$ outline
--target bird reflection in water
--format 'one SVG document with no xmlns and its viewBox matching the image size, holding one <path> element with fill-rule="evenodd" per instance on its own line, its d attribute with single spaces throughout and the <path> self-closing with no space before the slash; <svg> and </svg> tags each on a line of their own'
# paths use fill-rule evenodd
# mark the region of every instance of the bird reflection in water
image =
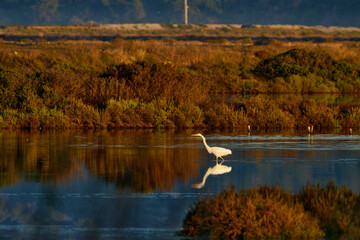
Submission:
<svg viewBox="0 0 360 240">
<path fill-rule="evenodd" d="M 216 165 L 213 167 L 209 167 L 203 178 L 202 182 L 197 184 L 193 184 L 191 188 L 200 188 L 204 187 L 206 180 L 207 179 L 209 175 L 218 175 L 228 173 L 230 172 L 232 168 L 228 166 L 221 164 L 225 161 L 222 157 L 233 153 L 230 149 L 227 149 L 219 147 L 210 147 L 207 145 L 205 137 L 199 133 L 198 134 L 194 134 L 191 136 L 197 136 L 201 137 L 206 148 L 209 154 L 214 154 L 216 157 Z M 223 160 L 222 161 L 219 165 L 218 161 L 218 157 L 219 157 Z"/>
<path fill-rule="evenodd" d="M 205 174 L 201 183 L 196 184 L 192 184 L 192 188 L 197 188 L 199 189 L 204 187 L 206 180 L 207 179 L 209 175 L 218 175 L 228 173 L 232 170 L 232 167 L 220 164 L 217 163 L 214 167 L 209 167 Z"/>
</svg>

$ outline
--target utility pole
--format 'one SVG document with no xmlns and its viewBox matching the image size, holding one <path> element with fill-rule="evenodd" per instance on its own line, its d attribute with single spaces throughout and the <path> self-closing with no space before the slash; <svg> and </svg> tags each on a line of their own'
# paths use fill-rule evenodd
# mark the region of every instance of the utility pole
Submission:
<svg viewBox="0 0 360 240">
<path fill-rule="evenodd" d="M 187 0 L 184 0 L 184 5 L 185 15 L 184 13 L 185 19 L 185 25 L 189 24 L 188 23 L 188 9 Z"/>
</svg>

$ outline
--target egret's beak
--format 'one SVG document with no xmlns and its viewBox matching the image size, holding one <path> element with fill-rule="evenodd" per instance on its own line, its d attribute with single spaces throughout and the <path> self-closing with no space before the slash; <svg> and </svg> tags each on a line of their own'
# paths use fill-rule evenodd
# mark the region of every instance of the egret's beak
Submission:
<svg viewBox="0 0 360 240">
<path fill-rule="evenodd" d="M 198 136 L 198 134 L 193 134 L 190 136 Z"/>
</svg>

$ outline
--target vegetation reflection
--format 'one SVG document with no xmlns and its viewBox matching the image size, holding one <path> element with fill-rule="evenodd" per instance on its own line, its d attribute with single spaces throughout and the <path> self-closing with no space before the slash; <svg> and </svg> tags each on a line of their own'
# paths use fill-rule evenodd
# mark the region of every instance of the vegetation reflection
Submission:
<svg viewBox="0 0 360 240">
<path fill-rule="evenodd" d="M 0 174 L 0 187 L 13 184 L 19 180 L 22 179 L 30 181 L 43 182 L 51 181 L 57 183 L 69 180 L 74 174 L 79 173 L 79 165 L 73 163 L 72 159 L 79 154 L 78 150 L 73 148 L 66 148 L 70 137 L 69 132 L 59 133 L 56 134 L 50 133 L 44 135 L 38 132 L 21 132 L 17 133 L 5 131 L 6 132 L 0 132 L 0 152 L 2 153 L 0 159 L 0 169 L 2 174 Z"/>
<path fill-rule="evenodd" d="M 91 173 L 115 184 L 122 190 L 130 189 L 139 192 L 162 191 L 171 189 L 177 180 L 187 182 L 192 177 L 196 176 L 200 167 L 198 162 L 193 160 L 200 158 L 201 150 L 189 148 L 178 148 L 175 138 L 170 135 L 174 133 L 143 131 L 101 132 L 87 134 L 83 133 L 76 137 L 79 132 L 64 131 L 59 133 L 22 133 L 2 132 L 0 136 L 0 150 L 2 154 L 0 158 L 0 168 L 1 172 L 0 187 L 14 184 L 20 180 L 40 182 L 50 182 L 55 184 L 67 182 L 80 175 L 84 166 Z"/>
<path fill-rule="evenodd" d="M 137 192 L 146 192 L 158 190 L 163 191 L 163 190 L 170 191 L 178 178 L 186 184 L 190 177 L 197 174 L 200 167 L 197 161 L 193 161 L 200 158 L 201 150 L 190 148 L 177 148 L 175 137 L 166 137 L 166 133 L 154 133 L 142 138 L 142 143 L 136 141 L 132 143 L 127 141 L 129 136 L 119 140 L 113 137 L 113 145 L 108 142 L 108 147 L 99 147 L 90 149 L 85 152 L 85 165 L 95 174 L 102 177 L 108 181 L 113 182 L 121 189 L 130 189 Z"/>
</svg>

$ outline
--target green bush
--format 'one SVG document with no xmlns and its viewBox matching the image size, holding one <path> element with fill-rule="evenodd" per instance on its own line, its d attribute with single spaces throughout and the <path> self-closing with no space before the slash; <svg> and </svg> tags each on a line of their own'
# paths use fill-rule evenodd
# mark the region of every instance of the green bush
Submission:
<svg viewBox="0 0 360 240">
<path fill-rule="evenodd" d="M 131 128 L 138 127 L 151 127 L 151 121 L 145 117 L 145 113 L 143 105 L 136 99 L 125 100 L 121 100 L 117 101 L 118 100 L 111 99 L 109 102 L 105 111 L 105 113 L 109 115 L 109 123 L 106 125 L 111 128 L 117 128 L 122 127 L 120 128 L 133 127 Z"/>
<path fill-rule="evenodd" d="M 6 109 L 2 111 L 3 125 L 4 128 L 20 128 L 18 122 L 20 115 L 18 111 L 13 109 Z"/>
<path fill-rule="evenodd" d="M 325 71 L 330 67 L 334 66 L 337 63 L 325 52 L 320 50 L 308 51 L 304 49 L 293 49 L 286 52 L 265 60 L 258 64 L 253 71 L 255 74 L 260 75 L 269 79 L 273 79 L 277 77 L 282 77 L 285 79 L 292 75 L 296 75 L 305 76 L 310 73 L 314 73 L 327 78 L 331 77 L 331 72 Z"/>
<path fill-rule="evenodd" d="M 82 100 L 70 99 L 68 104 L 65 108 L 65 113 L 69 118 L 71 122 L 70 125 L 73 127 L 88 128 L 92 129 L 93 128 L 98 128 L 102 127 L 101 120 L 100 112 L 95 108 L 92 106 L 87 105 L 82 102 Z"/>
<path fill-rule="evenodd" d="M 60 110 L 56 109 L 57 108 L 51 109 L 46 108 L 42 108 L 37 111 L 37 112 L 40 122 L 40 127 L 44 129 L 63 129 L 69 127 L 69 120 L 67 116 Z"/>
<path fill-rule="evenodd" d="M 152 109 L 153 115 L 154 126 L 157 128 L 171 128 L 175 126 L 174 121 L 173 123 L 174 118 L 173 117 L 175 109 L 175 107 L 167 102 L 165 99 L 160 99 L 160 98 L 155 100 L 150 103 L 149 108 Z"/>
<path fill-rule="evenodd" d="M 298 92 L 305 92 L 309 93 L 314 92 L 321 92 L 325 91 L 330 92 L 336 91 L 347 92 L 359 92 L 360 84 L 360 67 L 347 62 L 334 60 L 329 54 L 322 50 L 318 50 L 308 51 L 304 49 L 293 49 L 286 52 L 264 60 L 257 65 L 252 71 L 252 73 L 267 80 L 272 81 L 279 77 L 283 78 L 286 82 L 290 82 L 292 87 Z"/>
<path fill-rule="evenodd" d="M 193 104 L 185 105 L 187 104 L 182 104 L 178 106 L 177 106 L 175 110 L 174 117 L 174 122 L 175 126 L 182 128 L 195 128 L 204 127 L 204 115 L 202 110 L 197 106 Z"/>
<path fill-rule="evenodd" d="M 251 79 L 244 79 L 238 82 L 238 86 L 237 89 L 243 94 L 256 94 L 269 92 L 267 85 L 266 85 L 261 81 L 255 80 L 257 79 L 253 79 L 249 78 Z M 272 92 L 274 91 L 269 91 Z"/>
</svg>

